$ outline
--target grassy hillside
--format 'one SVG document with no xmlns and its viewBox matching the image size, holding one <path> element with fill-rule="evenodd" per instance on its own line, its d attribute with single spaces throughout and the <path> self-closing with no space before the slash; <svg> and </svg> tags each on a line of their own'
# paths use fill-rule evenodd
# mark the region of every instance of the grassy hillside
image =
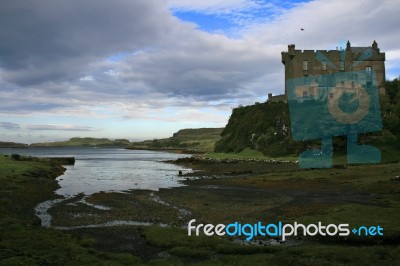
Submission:
<svg viewBox="0 0 400 266">
<path fill-rule="evenodd" d="M 304 148 L 304 143 L 295 143 L 290 136 L 290 127 L 289 112 L 287 104 L 283 102 L 273 102 L 271 103 L 264 103 L 247 106 L 241 106 L 234 109 L 226 127 L 221 134 L 221 139 L 215 144 L 215 152 L 220 152 L 228 153 L 233 152 L 238 153 L 246 149 L 252 149 L 257 150 L 266 155 L 273 156 L 285 156 L 297 153 L 300 149 Z"/>
<path fill-rule="evenodd" d="M 128 148 L 133 149 L 175 149 L 186 150 L 192 152 L 209 152 L 214 150 L 214 146 L 215 142 L 219 139 L 223 128 L 201 128 L 197 129 L 183 129 L 173 134 L 171 138 L 147 140 L 142 142 L 136 142 L 132 143 Z"/>
<path fill-rule="evenodd" d="M 32 146 L 49 147 L 69 147 L 90 146 L 96 146 L 100 147 L 105 146 L 120 146 L 124 147 L 129 145 L 129 140 L 124 139 L 120 139 L 112 140 L 105 138 L 92 138 L 88 137 L 82 138 L 76 137 L 70 139 L 66 141 L 57 142 L 39 143 L 34 143 L 30 145 Z"/>
</svg>

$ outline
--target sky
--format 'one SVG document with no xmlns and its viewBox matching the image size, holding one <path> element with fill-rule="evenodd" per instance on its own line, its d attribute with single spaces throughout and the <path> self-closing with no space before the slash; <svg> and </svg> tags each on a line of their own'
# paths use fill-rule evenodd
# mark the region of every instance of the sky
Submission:
<svg viewBox="0 0 400 266">
<path fill-rule="evenodd" d="M 284 90 L 284 67 L 281 61 L 281 51 L 287 51 L 287 44 L 295 44 L 297 49 L 333 49 L 350 39 L 351 46 L 370 46 L 375 39 L 381 50 L 386 53 L 386 79 L 394 79 L 400 75 L 400 0 L 371 0 L 359 1 L 337 0 L 326 1 L 230 0 L 127 0 L 100 1 L 96 0 L 45 0 L 25 1 L 3 0 L 0 7 L 0 141 L 11 141 L 28 143 L 65 140 L 71 137 L 89 137 L 125 138 L 133 141 L 167 137 L 182 128 L 225 127 L 233 108 L 265 101 L 268 93 L 282 94 Z"/>
</svg>

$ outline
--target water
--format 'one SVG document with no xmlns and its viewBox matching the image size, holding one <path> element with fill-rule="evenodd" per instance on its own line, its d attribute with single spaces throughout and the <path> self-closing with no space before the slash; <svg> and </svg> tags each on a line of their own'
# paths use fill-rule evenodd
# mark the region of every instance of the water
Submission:
<svg viewBox="0 0 400 266">
<path fill-rule="evenodd" d="M 0 149 L 0 153 L 7 154 L 17 153 L 23 155 L 29 155 L 39 157 L 75 157 L 76 161 L 74 166 L 65 166 L 67 172 L 57 178 L 60 188 L 54 193 L 66 197 L 70 197 L 82 193 L 86 195 L 90 195 L 102 191 L 108 192 L 110 191 L 121 192 L 133 189 L 140 189 L 157 190 L 161 188 L 166 188 L 184 186 L 180 181 L 184 178 L 178 176 L 178 171 L 187 172 L 191 170 L 176 165 L 160 162 L 164 160 L 172 160 L 189 155 L 176 154 L 166 152 L 139 150 L 128 150 L 120 148 L 91 148 L 59 147 L 34 147 L 30 148 L 19 148 L 17 149 L 5 148 Z"/>
</svg>

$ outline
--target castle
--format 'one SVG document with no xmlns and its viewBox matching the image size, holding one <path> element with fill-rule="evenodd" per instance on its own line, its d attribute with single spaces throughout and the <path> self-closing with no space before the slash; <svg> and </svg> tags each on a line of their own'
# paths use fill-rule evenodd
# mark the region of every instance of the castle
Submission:
<svg viewBox="0 0 400 266">
<path fill-rule="evenodd" d="M 328 50 L 296 50 L 294 44 L 287 45 L 289 50 L 281 53 L 282 61 L 285 67 L 285 96 L 287 96 L 286 86 L 289 79 L 304 78 L 306 84 L 309 77 L 353 71 L 364 71 L 367 73 L 375 72 L 377 86 L 381 94 L 385 94 L 385 53 L 381 52 L 375 40 L 370 47 L 352 47 L 349 40 L 344 49 Z M 305 86 L 301 94 L 305 97 L 318 94 L 316 86 Z M 280 95 L 276 96 L 269 94 L 268 101 L 280 101 L 287 98 Z M 365 80 L 367 86 L 370 81 Z"/>
</svg>

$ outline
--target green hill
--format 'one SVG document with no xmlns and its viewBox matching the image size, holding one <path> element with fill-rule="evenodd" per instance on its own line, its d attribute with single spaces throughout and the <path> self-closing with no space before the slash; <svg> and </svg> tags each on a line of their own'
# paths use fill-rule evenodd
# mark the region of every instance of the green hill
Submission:
<svg viewBox="0 0 400 266">
<path fill-rule="evenodd" d="M 81 146 L 86 147 L 90 147 L 94 146 L 98 147 L 111 146 L 125 147 L 129 145 L 129 140 L 124 139 L 120 139 L 112 140 L 105 138 L 94 138 L 88 137 L 82 138 L 76 137 L 70 139 L 66 141 L 55 142 L 39 143 L 34 143 L 29 146 L 51 147 L 79 147 Z"/>
<path fill-rule="evenodd" d="M 186 150 L 192 152 L 206 152 L 213 151 L 215 142 L 219 139 L 223 128 L 200 128 L 196 129 L 183 129 L 173 134 L 171 138 L 147 140 L 142 142 L 135 142 L 130 144 L 128 148 L 133 149 L 173 149 Z"/>
<path fill-rule="evenodd" d="M 107 138 L 93 138 L 89 137 L 81 138 L 78 137 L 72 138 L 66 141 L 39 143 L 32 143 L 30 146 L 43 147 L 105 147 L 110 146 L 125 147 L 131 149 L 173 149 L 186 150 L 192 152 L 202 152 L 213 151 L 215 143 L 219 138 L 223 128 L 200 128 L 198 129 L 182 129 L 172 135 L 174 136 L 163 139 L 156 139 L 139 142 L 129 142 L 129 140 L 123 139 L 119 139 L 111 140 Z"/>
<path fill-rule="evenodd" d="M 0 141 L 0 148 L 23 148 L 28 146 L 27 144 L 11 142 L 6 142 Z"/>
</svg>

